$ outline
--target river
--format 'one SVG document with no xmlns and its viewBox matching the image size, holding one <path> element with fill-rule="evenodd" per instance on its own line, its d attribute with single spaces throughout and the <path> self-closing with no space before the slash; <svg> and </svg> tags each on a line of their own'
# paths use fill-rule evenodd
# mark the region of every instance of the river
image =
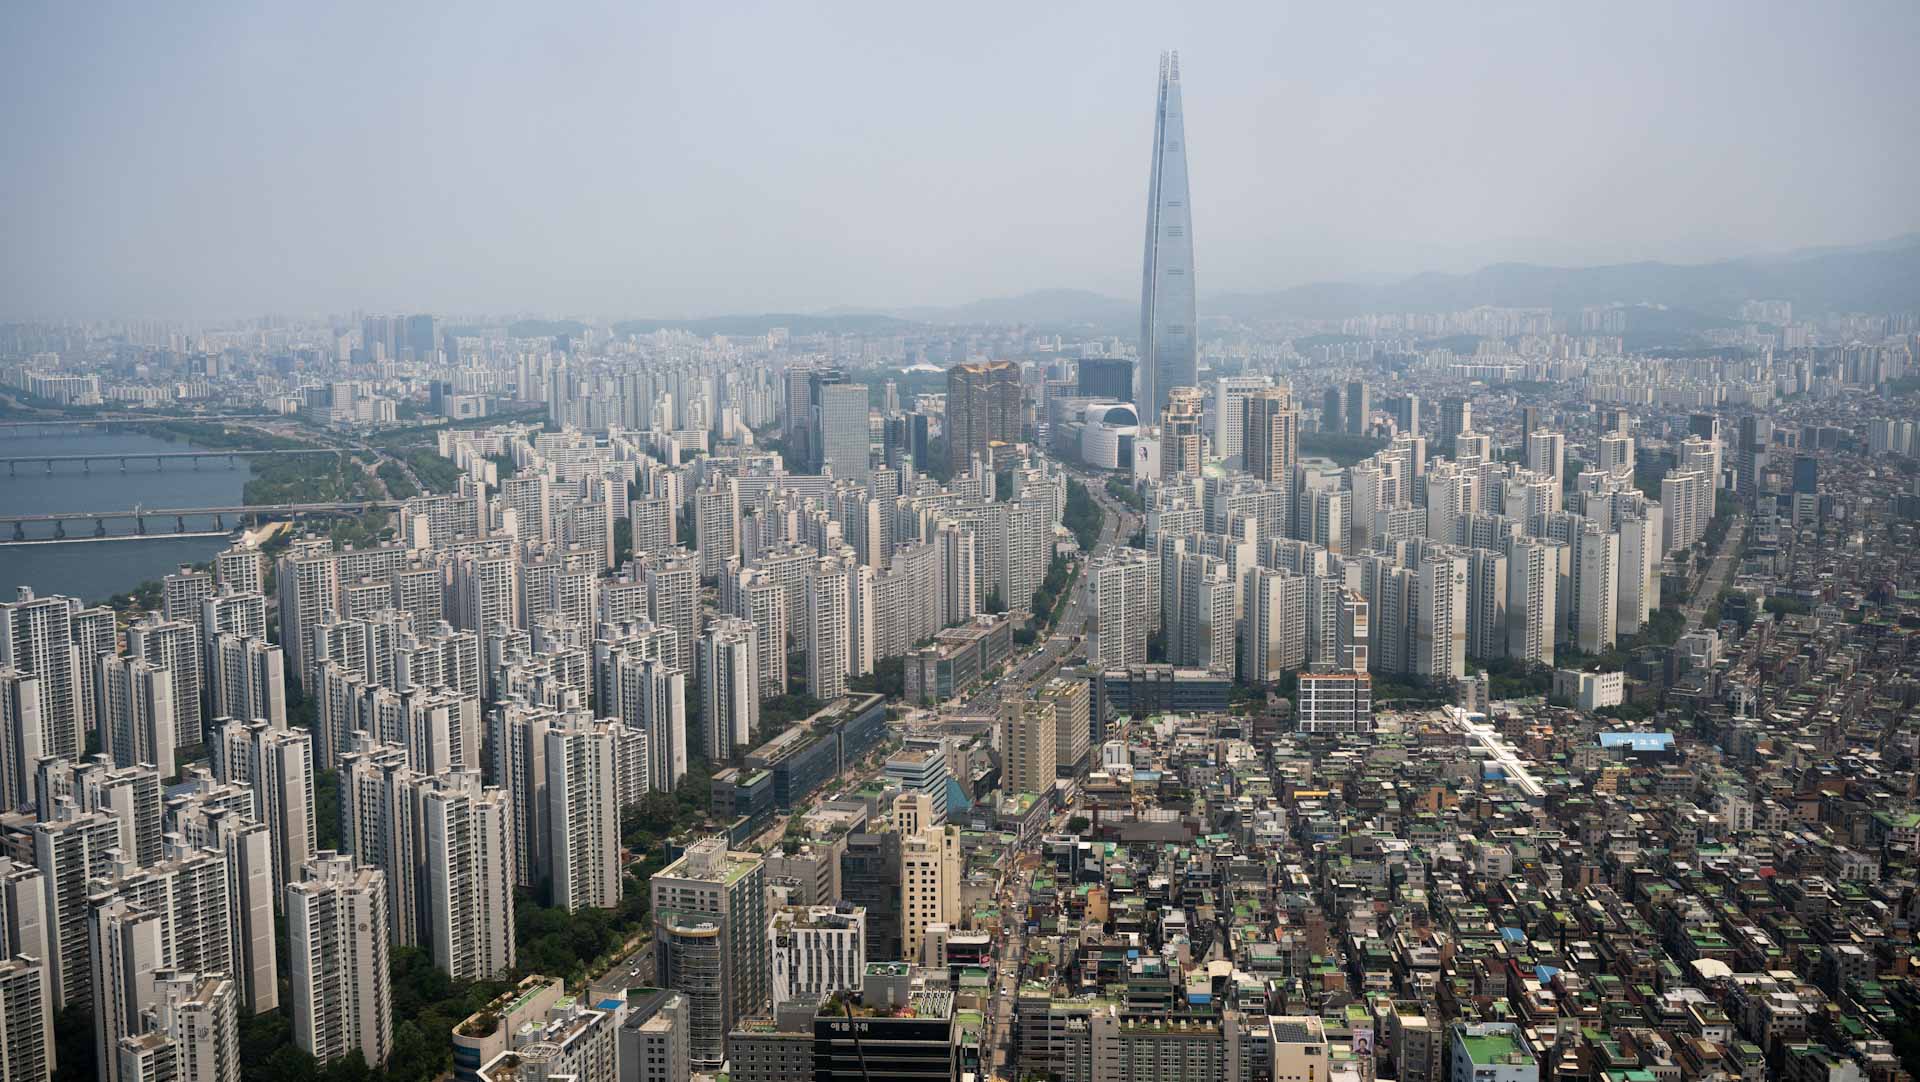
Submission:
<svg viewBox="0 0 1920 1082">
<path fill-rule="evenodd" d="M 76 463 L 57 464 L 49 475 L 41 464 L 21 464 L 13 476 L 0 469 L 0 508 L 7 514 L 37 514 L 161 507 L 231 506 L 241 504 L 244 485 L 250 474 L 245 458 L 230 470 L 226 460 L 209 459 L 197 470 L 189 463 L 171 462 L 158 471 L 153 461 L 130 461 L 124 474 L 116 462 L 96 462 L 88 474 Z M 0 532 L 0 597 L 11 601 L 18 585 L 31 585 L 39 595 L 64 594 L 95 602 L 171 572 L 180 564 L 206 561 L 231 543 L 227 536 L 173 537 L 174 521 L 148 520 L 149 537 L 120 540 L 10 544 L 11 531 Z M 90 431 L 79 434 L 0 438 L 0 459 L 36 455 L 129 454 L 193 450 L 193 445 L 136 433 Z M 66 525 L 69 536 L 90 536 L 92 526 L 77 521 Z M 130 521 L 111 524 L 114 533 L 132 534 Z M 48 526 L 28 527 L 30 536 L 52 536 Z M 189 529 L 204 530 L 209 526 L 189 520 Z"/>
</svg>

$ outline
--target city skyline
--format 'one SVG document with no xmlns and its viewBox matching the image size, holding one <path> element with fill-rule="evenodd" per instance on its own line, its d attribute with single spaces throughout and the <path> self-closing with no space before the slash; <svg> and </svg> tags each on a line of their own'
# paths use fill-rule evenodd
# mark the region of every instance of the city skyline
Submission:
<svg viewBox="0 0 1920 1082">
<path fill-rule="evenodd" d="M 9 11 L 0 41 L 0 306 L 163 304 L 154 317 L 0 318 L 0 1082 L 1733 1082 L 1911 1082 L 1920 1077 L 1920 213 L 1906 189 L 1920 159 L 1899 76 L 1920 9 L 1682 6 L 1298 11 L 703 7 L 516 12 L 186 7 Z M 1379 280 L 1367 263 L 1504 252 L 1543 227 L 1581 257 L 1799 245 L 1888 226 L 1907 235 L 1709 263 L 1489 267 Z M 952 308 L 869 303 L 962 290 L 998 299 Z M 567 313 L 734 310 L 699 321 Z M 1143 90 L 1150 52 L 1160 52 L 1152 127 Z"/>
<path fill-rule="evenodd" d="M 1913 114 L 1892 75 L 1920 12 L 1890 3 L 1843 18 L 1787 5 L 1640 7 L 1568 35 L 1554 11 L 1171 14 L 1097 21 L 1054 12 L 987 51 L 981 25 L 926 29 L 900 12 L 817 20 L 644 9 L 527 27 L 506 18 L 447 23 L 404 11 L 381 13 L 391 33 L 354 35 L 352 18 L 269 10 L 244 20 L 126 10 L 110 22 L 83 8 L 16 12 L 4 69 L 9 86 L 0 222 L 13 242 L 0 277 L 6 317 L 118 316 L 220 318 L 265 312 L 405 309 L 652 317 L 948 304 L 1061 287 L 1127 296 L 1132 259 L 1119 222 L 1138 221 L 1143 65 L 1164 44 L 1183 49 L 1209 107 L 1193 119 L 1210 289 L 1253 290 L 1525 260 L 1560 265 L 1701 260 L 1880 240 L 1920 229 L 1920 215 L 1897 179 L 1920 169 Z M 85 86 L 49 60 L 84 50 L 95 59 Z M 374 81 L 334 79 L 337 56 L 381 73 Z M 608 42 L 630 45 L 631 64 L 606 60 Z M 159 54 L 199 60 L 178 70 L 154 67 Z M 404 42 L 431 42 L 426 64 Z"/>
</svg>

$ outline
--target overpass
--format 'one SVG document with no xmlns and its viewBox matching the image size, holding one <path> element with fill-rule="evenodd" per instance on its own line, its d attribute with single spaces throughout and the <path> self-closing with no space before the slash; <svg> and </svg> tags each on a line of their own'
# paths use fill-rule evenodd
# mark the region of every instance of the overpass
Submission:
<svg viewBox="0 0 1920 1082">
<path fill-rule="evenodd" d="M 52 524 L 52 540 L 67 540 L 66 523 L 93 523 L 92 537 L 111 537 L 106 528 L 108 521 L 132 521 L 134 536 L 148 534 L 148 519 L 175 519 L 175 534 L 189 533 L 187 519 L 211 518 L 214 530 L 225 532 L 229 515 L 237 521 L 314 517 L 352 517 L 376 510 L 391 511 L 403 508 L 404 500 L 362 500 L 326 503 L 275 504 L 180 508 L 136 508 L 128 510 L 63 512 L 19 515 L 0 515 L 0 528 L 11 527 L 11 539 L 16 542 L 32 541 L 25 527 Z"/>
<path fill-rule="evenodd" d="M 129 462 L 153 462 L 156 470 L 163 470 L 167 461 L 190 461 L 196 470 L 203 459 L 226 459 L 229 469 L 234 468 L 238 458 L 327 454 L 334 455 L 345 453 L 345 449 L 304 447 L 250 450 L 201 450 L 158 452 L 111 452 L 87 454 L 0 457 L 7 467 L 10 476 L 16 476 L 21 465 L 44 464 L 46 473 L 53 474 L 57 464 L 80 464 L 84 473 L 90 473 L 93 463 L 118 462 L 120 472 L 127 472 Z"/>
</svg>

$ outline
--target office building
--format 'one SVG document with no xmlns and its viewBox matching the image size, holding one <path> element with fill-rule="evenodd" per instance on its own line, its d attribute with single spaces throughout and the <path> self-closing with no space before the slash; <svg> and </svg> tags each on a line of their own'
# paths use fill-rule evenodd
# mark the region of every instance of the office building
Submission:
<svg viewBox="0 0 1920 1082">
<path fill-rule="evenodd" d="M 869 392 L 867 384 L 841 383 L 818 383 L 814 388 L 814 428 L 816 472 L 825 473 L 830 470 L 833 477 L 865 485 L 870 477 Z"/>
<path fill-rule="evenodd" d="M 945 428 L 950 470 L 961 476 L 971 471 L 974 458 L 992 461 L 991 445 L 1016 442 L 1022 433 L 1020 367 L 1009 360 L 957 364 L 948 370 Z M 836 469 L 836 476 L 845 476 Z"/>
<path fill-rule="evenodd" d="M 618 1036 L 619 1082 L 690 1082 L 689 1016 L 688 997 L 676 991 L 655 988 L 636 991 L 629 990 L 625 1014 Z M 742 1078 L 736 1065 L 733 1078 Z"/>
<path fill-rule="evenodd" d="M 1129 403 L 1134 400 L 1134 364 L 1130 359 L 1114 357 L 1087 357 L 1078 361 L 1076 367 L 1076 392 L 1078 397 Z"/>
<path fill-rule="evenodd" d="M 1090 687 L 1087 680 L 1053 677 L 1034 691 L 1035 697 L 1052 704 L 1055 718 L 1055 756 L 1058 775 L 1070 777 L 1085 771 L 1092 741 Z"/>
<path fill-rule="evenodd" d="M 652 877 L 650 895 L 653 912 L 655 954 L 660 984 L 687 996 L 690 1059 L 695 1070 L 714 1070 L 725 1058 L 725 1037 L 739 1020 L 765 1011 L 770 989 L 764 862 L 755 854 L 729 851 L 723 837 L 707 837 L 692 844 L 681 858 Z"/>
<path fill-rule="evenodd" d="M 818 999 L 844 992 L 859 992 L 866 964 L 865 910 L 844 901 L 834 904 L 775 910 L 768 932 L 771 969 L 771 1002 L 776 1006 L 806 997 Z"/>
<path fill-rule="evenodd" d="M 1003 791 L 1008 794 L 1029 793 L 1045 796 L 1052 791 L 1057 765 L 1057 729 L 1053 701 L 1040 699 L 1017 699 L 1003 705 L 1001 750 L 1003 758 Z"/>
<path fill-rule="evenodd" d="M 1452 449 L 1456 439 L 1461 433 L 1472 431 L 1472 409 L 1470 400 L 1460 397 L 1449 397 L 1442 400 L 1440 410 L 1439 429 L 1436 435 L 1438 449 L 1443 453 Z"/>
<path fill-rule="evenodd" d="M 295 1044 L 323 1064 L 357 1050 L 375 1068 L 384 1063 L 392 1047 L 392 1004 L 385 885 L 380 870 L 357 866 L 350 856 L 323 850 L 304 864 L 300 879 L 285 889 L 290 962 L 289 987 Z"/>
<path fill-rule="evenodd" d="M 1145 415 L 1156 416 L 1167 407 L 1172 388 L 1197 384 L 1197 327 L 1191 215 L 1178 54 L 1162 55 L 1159 81 L 1144 258 L 1138 403 Z"/>
<path fill-rule="evenodd" d="M 901 957 L 911 963 L 921 960 L 929 926 L 937 924 L 952 926 L 958 923 L 961 912 L 960 879 L 962 863 L 957 832 L 950 825 L 901 836 L 899 890 L 901 921 Z"/>
<path fill-rule="evenodd" d="M 1322 1019 L 1317 1016 L 1268 1016 L 1265 1021 L 1272 1053 L 1272 1082 L 1324 1082 L 1332 1077 L 1330 1048 Z"/>
<path fill-rule="evenodd" d="M 1363 671 L 1335 671 L 1331 672 L 1301 672 L 1297 678 L 1296 710 L 1299 732 L 1313 734 L 1344 734 L 1370 731 L 1372 721 L 1372 700 L 1371 675 Z"/>
</svg>

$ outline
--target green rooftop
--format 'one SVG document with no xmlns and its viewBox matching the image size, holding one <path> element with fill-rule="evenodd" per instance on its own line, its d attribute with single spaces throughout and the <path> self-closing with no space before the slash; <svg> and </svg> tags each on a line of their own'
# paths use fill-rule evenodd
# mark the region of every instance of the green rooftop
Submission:
<svg viewBox="0 0 1920 1082">
<path fill-rule="evenodd" d="M 1518 1047 L 1511 1037 L 1503 1033 L 1474 1036 L 1462 1036 L 1460 1039 L 1471 1061 L 1477 1065 L 1488 1065 L 1510 1061 L 1518 1052 Z"/>
</svg>

